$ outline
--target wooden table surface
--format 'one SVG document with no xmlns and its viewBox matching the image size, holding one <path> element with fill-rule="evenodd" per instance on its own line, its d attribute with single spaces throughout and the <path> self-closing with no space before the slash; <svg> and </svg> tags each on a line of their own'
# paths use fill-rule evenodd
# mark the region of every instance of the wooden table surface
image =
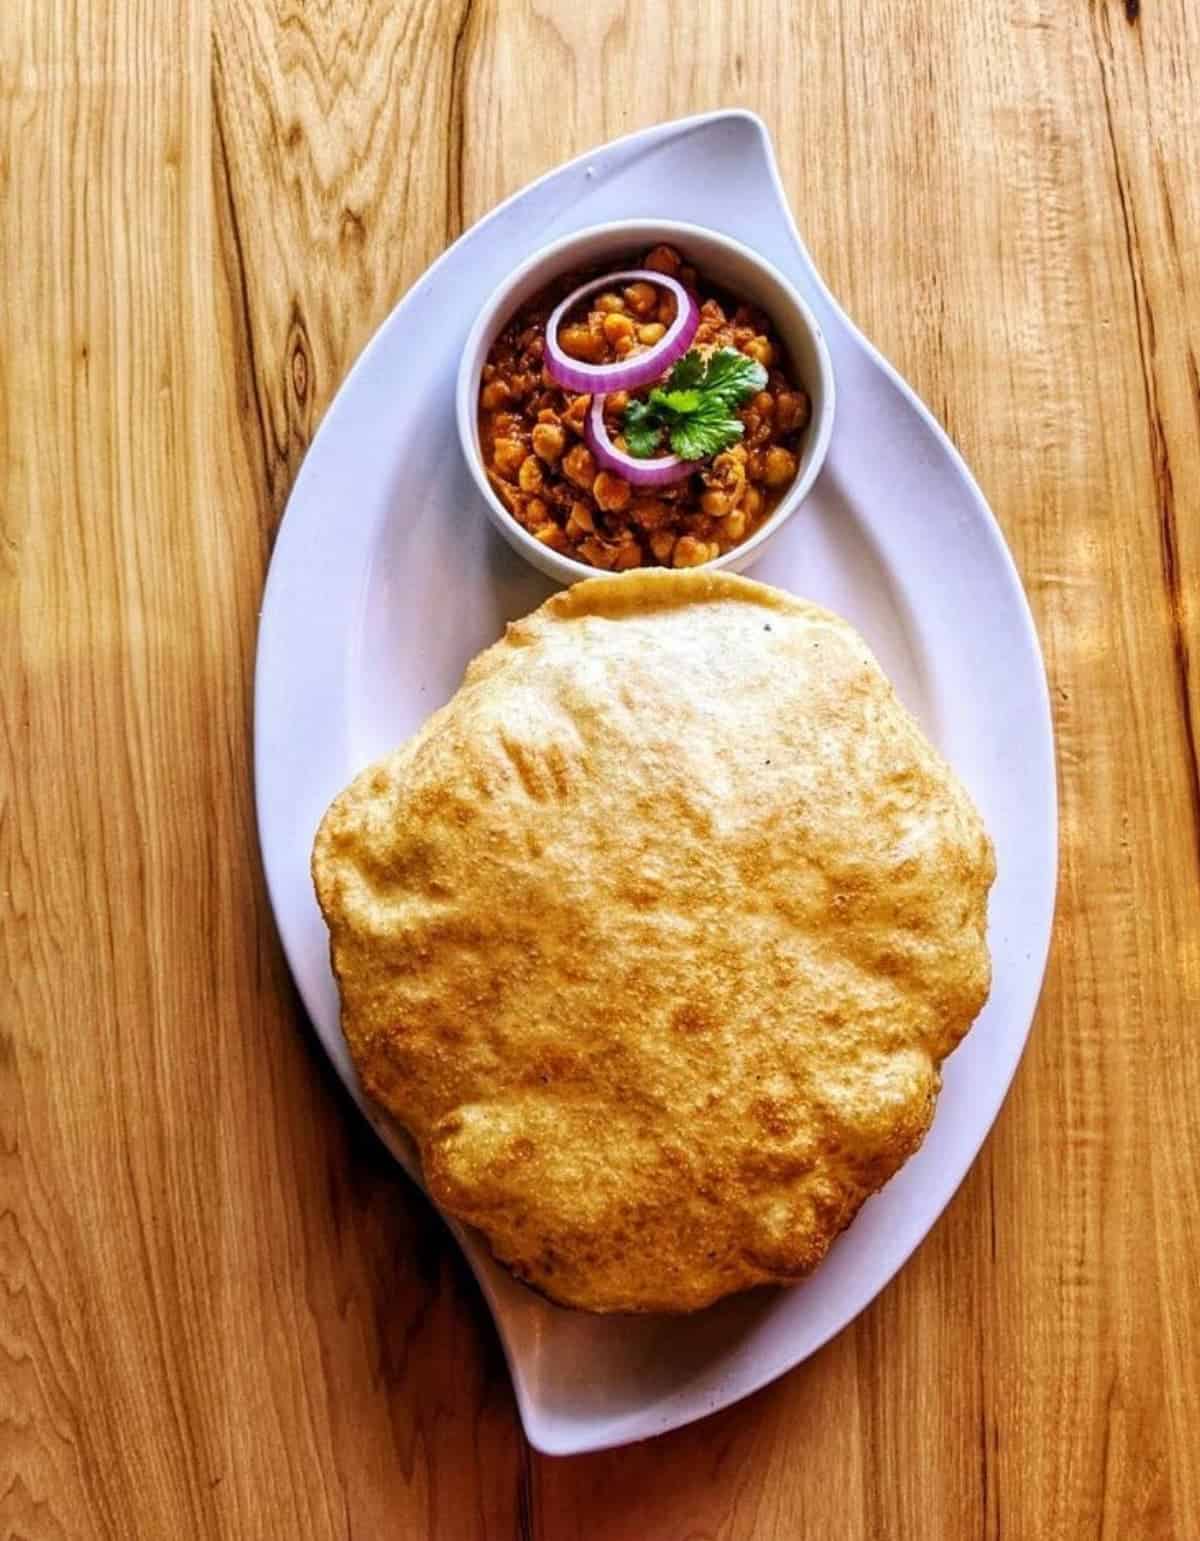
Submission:
<svg viewBox="0 0 1200 1541">
<path fill-rule="evenodd" d="M 1200 1537 L 1200 8 L 1191 1 L 1051 0 L 916 5 L 907 0 L 577 0 L 5 0 L 0 33 L 0 1538 L 536 1538 L 541 1541 Z M 1063 843 L 1056 938 L 1038 1021 L 1008 1102 L 973 1172 L 925 1245 L 875 1304 L 810 1362 L 742 1405 L 646 1446 L 577 1459 L 540 1459 L 523 1444 L 498 1343 L 470 1278 L 429 1207 L 365 1132 L 307 1030 L 272 927 L 256 855 L 248 733 L 258 601 L 274 533 L 305 448 L 350 363 L 408 285 L 459 231 L 536 173 L 619 132 L 724 103 L 754 106 L 770 126 L 797 219 L 835 293 L 944 420 L 995 507 L 1026 583 L 1046 652 L 1058 738 Z"/>
</svg>

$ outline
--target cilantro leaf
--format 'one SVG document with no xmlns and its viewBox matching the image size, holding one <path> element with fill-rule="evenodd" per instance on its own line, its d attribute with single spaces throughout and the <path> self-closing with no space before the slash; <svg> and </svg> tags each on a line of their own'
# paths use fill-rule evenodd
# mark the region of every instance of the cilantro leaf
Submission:
<svg viewBox="0 0 1200 1541">
<path fill-rule="evenodd" d="M 652 402 L 633 399 L 628 404 L 622 422 L 622 428 L 629 453 L 638 458 L 649 458 L 659 450 L 663 432 L 663 424 Z"/>
<path fill-rule="evenodd" d="M 672 413 L 679 414 L 686 414 L 696 411 L 701 405 L 704 399 L 703 393 L 698 389 L 678 389 L 672 388 L 665 391 L 656 389 L 651 395 L 656 404 Z"/>
<path fill-rule="evenodd" d="M 682 421 L 672 426 L 670 437 L 673 451 L 685 460 L 701 460 L 714 455 L 741 439 L 744 433 L 744 426 L 738 418 L 731 416 L 719 401 L 712 401 Z"/>
<path fill-rule="evenodd" d="M 731 348 L 722 348 L 707 357 L 694 348 L 676 363 L 664 386 L 656 386 L 645 400 L 632 399 L 625 410 L 622 427 L 630 453 L 639 458 L 648 458 L 659 450 L 664 432 L 668 434 L 672 450 L 683 459 L 697 461 L 711 457 L 743 437 L 744 425 L 734 414 L 736 408 L 767 384 L 767 370 L 757 361 Z"/>
<path fill-rule="evenodd" d="M 667 390 L 689 390 L 698 385 L 704 373 L 704 357 L 697 349 L 690 349 L 674 366 L 667 380 Z"/>
<path fill-rule="evenodd" d="M 701 386 L 706 397 L 719 400 L 727 407 L 734 408 L 767 385 L 767 370 L 756 360 L 732 348 L 723 348 L 713 353 L 708 360 Z"/>
</svg>

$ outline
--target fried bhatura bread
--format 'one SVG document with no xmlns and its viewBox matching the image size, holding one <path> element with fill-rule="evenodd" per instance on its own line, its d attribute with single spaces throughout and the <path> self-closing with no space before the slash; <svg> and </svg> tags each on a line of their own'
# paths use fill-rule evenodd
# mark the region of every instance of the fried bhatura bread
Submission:
<svg viewBox="0 0 1200 1541">
<path fill-rule="evenodd" d="M 583 582 L 551 599 L 470 664 L 459 692 L 408 743 L 358 776 L 330 807 L 316 838 L 312 867 L 341 995 L 343 1029 L 366 1090 L 414 1135 L 430 1192 L 447 1211 L 482 1230 L 499 1260 L 554 1301 L 595 1311 L 690 1311 L 755 1284 L 794 1281 L 815 1267 L 861 1206 L 917 1149 L 933 1117 L 942 1060 L 964 1035 L 989 993 L 985 905 L 995 869 L 991 844 L 965 791 L 904 708 L 858 633 L 838 617 L 768 587 L 724 573 L 647 571 Z"/>
</svg>

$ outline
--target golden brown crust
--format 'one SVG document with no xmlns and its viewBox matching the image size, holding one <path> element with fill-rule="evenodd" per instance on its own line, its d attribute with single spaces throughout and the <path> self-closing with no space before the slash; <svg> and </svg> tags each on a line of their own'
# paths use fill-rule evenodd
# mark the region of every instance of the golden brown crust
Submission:
<svg viewBox="0 0 1200 1541">
<path fill-rule="evenodd" d="M 484 1231 L 498 1257 L 555 1300 L 594 1310 L 691 1310 L 756 1283 L 792 1281 L 815 1266 L 861 1205 L 915 1151 L 931 1121 L 943 1059 L 965 1032 L 987 997 L 986 896 L 995 872 L 991 845 L 965 792 L 901 705 L 859 635 L 834 615 L 732 574 L 649 571 L 585 582 L 555 596 L 471 664 L 459 692 L 409 743 L 361 774 L 330 808 L 317 835 L 312 866 L 342 997 L 344 1031 L 367 1089 L 415 1135 L 431 1192 L 445 1208 Z"/>
</svg>

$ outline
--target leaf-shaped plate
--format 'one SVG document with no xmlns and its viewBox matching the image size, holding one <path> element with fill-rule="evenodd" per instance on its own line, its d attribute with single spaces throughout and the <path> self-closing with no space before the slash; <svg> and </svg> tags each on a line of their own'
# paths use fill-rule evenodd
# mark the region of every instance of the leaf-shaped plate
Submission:
<svg viewBox="0 0 1200 1541">
<path fill-rule="evenodd" d="M 753 1292 L 688 1318 L 596 1318 L 550 1306 L 497 1267 L 479 1238 L 454 1227 L 497 1322 L 528 1437 L 542 1452 L 571 1453 L 634 1441 L 688 1422 L 744 1396 L 803 1360 L 873 1299 L 926 1234 L 966 1173 L 998 1111 L 1026 1040 L 1048 952 L 1056 873 L 1056 802 L 1051 723 L 1044 671 L 1027 604 L 1003 537 L 963 462 L 927 410 L 849 321 L 822 283 L 796 233 L 763 124 L 746 112 L 722 112 L 665 125 L 616 141 L 544 177 L 482 219 L 438 260 L 392 312 L 345 380 L 305 459 L 274 549 L 263 604 L 256 673 L 256 792 L 262 853 L 277 924 L 305 1005 L 336 1068 L 397 1159 L 417 1177 L 406 1137 L 363 1100 L 341 1036 L 325 931 L 308 878 L 311 837 L 328 802 L 360 768 L 401 741 L 455 690 L 467 661 L 551 591 L 493 532 L 462 461 L 455 431 L 454 384 L 460 350 L 478 307 L 509 270 L 549 239 L 601 221 L 641 216 L 687 220 L 730 232 L 786 272 L 815 310 L 831 350 L 840 403 L 827 465 L 807 502 L 755 568 L 753 575 L 826 605 L 859 626 L 905 700 L 971 788 L 997 845 L 999 873 L 989 909 L 995 985 L 986 1010 L 948 1065 L 936 1120 L 920 1152 L 862 1212 L 814 1276 L 790 1290 Z"/>
</svg>

